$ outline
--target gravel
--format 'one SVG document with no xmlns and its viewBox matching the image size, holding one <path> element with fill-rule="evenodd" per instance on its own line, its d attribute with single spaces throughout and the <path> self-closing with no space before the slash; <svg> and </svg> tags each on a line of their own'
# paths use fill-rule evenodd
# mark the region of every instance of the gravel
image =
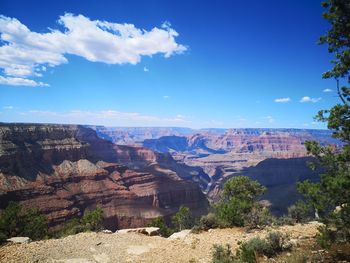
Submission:
<svg viewBox="0 0 350 263">
<path fill-rule="evenodd" d="M 230 244 L 234 251 L 237 247 L 237 242 L 247 240 L 253 237 L 260 236 L 264 236 L 270 229 L 255 231 L 247 233 L 243 228 L 231 228 L 229 229 L 216 229 L 198 234 L 190 234 L 178 239 L 168 239 L 157 236 L 147 236 L 135 233 L 119 234 L 94 233 L 94 232 L 78 234 L 59 239 L 55 239 L 32 242 L 28 244 L 10 244 L 0 247 L 0 262 L 21 262 L 25 263 L 29 262 L 72 263 L 88 263 L 92 262 L 96 263 L 129 262 L 148 262 L 152 263 L 169 262 L 211 262 L 212 245 L 217 244 Z M 317 231 L 317 224 L 303 224 L 305 225 L 285 226 L 272 229 L 279 230 L 285 233 L 289 233 L 291 237 L 297 240 L 299 236 L 308 237 L 314 237 Z"/>
</svg>

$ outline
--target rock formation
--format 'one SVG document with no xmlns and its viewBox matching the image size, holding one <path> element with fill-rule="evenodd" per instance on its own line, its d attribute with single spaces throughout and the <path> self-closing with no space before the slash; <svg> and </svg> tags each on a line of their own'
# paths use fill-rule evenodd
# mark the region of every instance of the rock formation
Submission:
<svg viewBox="0 0 350 263">
<path fill-rule="evenodd" d="M 206 174 L 199 168 L 188 167 L 184 164 L 179 164 L 168 154 L 157 153 L 141 147 L 119 146 L 98 137 L 92 129 L 75 125 L 2 124 L 0 128 L 0 209 L 5 207 L 10 200 L 19 201 L 27 207 L 36 207 L 46 214 L 50 222 L 53 226 L 68 219 L 82 214 L 85 209 L 92 209 L 99 205 L 103 209 L 105 218 L 105 226 L 113 230 L 120 228 L 141 226 L 151 218 L 173 214 L 181 204 L 191 208 L 195 213 L 199 213 L 206 208 L 207 202 L 196 181 L 205 186 L 207 182 Z"/>
<path fill-rule="evenodd" d="M 180 162 L 189 166 L 202 168 L 204 172 L 210 176 L 210 181 L 205 191 L 209 199 L 214 201 L 218 199 L 220 190 L 224 182 L 229 178 L 236 175 L 246 175 L 259 181 L 268 188 L 268 192 L 265 196 L 272 204 L 272 209 L 277 213 L 286 212 L 286 208 L 299 198 L 296 189 L 296 182 L 305 179 L 316 180 L 317 174 L 309 169 L 306 163 L 308 159 L 304 143 L 308 140 L 315 140 L 322 144 L 339 144 L 339 142 L 331 137 L 331 131 L 325 130 L 279 129 L 209 129 L 193 130 L 182 132 L 173 128 L 163 128 L 157 134 L 157 128 L 147 128 L 149 133 L 144 133 L 139 127 L 132 130 L 128 129 L 123 130 L 131 138 L 139 138 L 137 144 L 141 143 L 145 147 L 161 153 L 170 153 L 172 157 Z M 114 135 L 113 140 L 118 140 L 116 133 L 109 133 Z M 112 128 L 105 128 L 111 132 Z M 119 132 L 124 128 L 119 128 Z M 157 135 L 161 137 L 155 139 Z M 143 138 L 143 143 L 139 140 Z M 203 189 L 206 184 L 202 184 Z"/>
</svg>

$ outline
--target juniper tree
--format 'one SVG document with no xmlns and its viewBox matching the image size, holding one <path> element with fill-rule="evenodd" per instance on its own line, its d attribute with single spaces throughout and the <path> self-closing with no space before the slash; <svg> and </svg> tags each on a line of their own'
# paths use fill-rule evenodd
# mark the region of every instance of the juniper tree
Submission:
<svg viewBox="0 0 350 263">
<path fill-rule="evenodd" d="M 333 137 L 339 139 L 342 143 L 342 148 L 336 148 L 329 146 L 321 146 L 316 142 L 312 141 L 306 143 L 306 147 L 309 153 L 315 156 L 317 160 L 313 166 L 318 165 L 322 166 L 324 171 L 320 176 L 320 181 L 312 184 L 309 180 L 299 184 L 298 189 L 306 198 L 309 204 L 316 208 L 321 219 L 325 226 L 322 230 L 322 235 L 329 241 L 350 242 L 350 108 L 349 104 L 350 100 L 350 77 L 349 73 L 350 67 L 350 0 L 330 0 L 322 3 L 325 10 L 323 16 L 330 24 L 330 28 L 326 34 L 320 38 L 320 44 L 328 44 L 328 51 L 335 56 L 332 62 L 333 66 L 330 70 L 323 74 L 323 78 L 330 79 L 334 79 L 336 86 L 337 93 L 339 97 L 339 103 L 332 107 L 331 109 L 319 111 L 315 118 L 320 121 L 327 123 L 327 127 L 333 131 Z"/>
</svg>

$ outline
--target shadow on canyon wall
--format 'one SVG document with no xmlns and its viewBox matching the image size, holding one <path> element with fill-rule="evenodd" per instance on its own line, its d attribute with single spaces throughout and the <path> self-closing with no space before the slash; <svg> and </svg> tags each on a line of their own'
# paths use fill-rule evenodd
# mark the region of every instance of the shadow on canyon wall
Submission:
<svg viewBox="0 0 350 263">
<path fill-rule="evenodd" d="M 275 158 L 266 159 L 258 164 L 258 165 L 244 169 L 240 174 L 243 175 L 248 176 L 253 179 L 258 181 L 268 189 L 267 193 L 262 198 L 271 201 L 271 209 L 274 214 L 281 215 L 287 213 L 287 208 L 303 197 L 298 193 L 296 184 L 307 179 L 315 183 L 319 179 L 318 174 L 322 172 L 319 169 L 314 171 L 309 168 L 307 163 L 316 159 L 309 157 L 302 157 L 300 158 L 279 159 Z"/>
</svg>

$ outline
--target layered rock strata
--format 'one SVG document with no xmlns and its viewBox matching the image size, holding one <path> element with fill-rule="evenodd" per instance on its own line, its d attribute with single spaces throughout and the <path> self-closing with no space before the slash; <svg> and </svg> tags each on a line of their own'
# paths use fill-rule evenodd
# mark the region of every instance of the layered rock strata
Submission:
<svg viewBox="0 0 350 263">
<path fill-rule="evenodd" d="M 193 180 L 205 184 L 205 175 L 201 169 L 189 167 L 183 164 L 179 164 L 168 154 L 155 153 L 150 150 L 141 147 L 119 146 L 98 137 L 93 129 L 75 125 L 0 124 L 0 209 L 5 207 L 9 201 L 18 201 L 28 207 L 35 207 L 47 215 L 49 222 L 53 226 L 73 217 L 81 215 L 87 209 L 92 209 L 98 206 L 102 207 L 106 219 L 104 225 L 112 230 L 119 228 L 142 226 L 151 218 L 173 214 L 181 204 L 189 207 L 196 213 L 200 213 L 206 208 L 207 202 L 198 185 Z"/>
</svg>

